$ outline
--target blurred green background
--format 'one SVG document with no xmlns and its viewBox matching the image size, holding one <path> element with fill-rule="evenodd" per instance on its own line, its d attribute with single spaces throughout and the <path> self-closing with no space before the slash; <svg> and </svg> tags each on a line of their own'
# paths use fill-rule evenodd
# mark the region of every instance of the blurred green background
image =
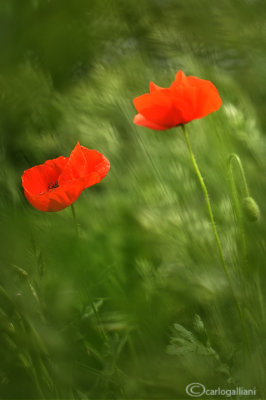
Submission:
<svg viewBox="0 0 266 400">
<path fill-rule="evenodd" d="M 266 44 L 266 5 L 264 0 L 163 0 L 1 0 L 0 5 L 0 228 L 0 398 L 8 399 L 186 399 L 185 386 L 192 382 L 200 382 L 208 388 L 257 388 L 257 398 L 265 398 L 266 334 L 265 293 L 266 277 L 265 262 L 266 242 L 265 212 Z M 158 132 L 135 126 L 132 122 L 135 112 L 131 99 L 147 91 L 149 80 L 166 87 L 170 85 L 179 68 L 189 75 L 211 80 L 219 90 L 224 105 L 216 113 L 187 125 L 191 142 L 209 190 L 227 264 L 244 317 L 245 332 L 221 266 L 202 194 L 191 166 L 181 129 Z M 76 237 L 70 207 L 58 213 L 41 213 L 30 206 L 25 199 L 21 185 L 21 176 L 24 170 L 60 155 L 68 156 L 78 140 L 86 147 L 99 150 L 110 160 L 111 170 L 103 181 L 83 192 L 75 204 L 81 238 Z M 236 152 L 242 160 L 251 194 L 260 208 L 260 219 L 254 223 L 247 220 L 233 199 L 228 170 L 228 155 Z M 240 206 L 244 195 L 239 172 L 233 164 Z M 245 233 L 246 251 L 243 255 L 241 225 Z"/>
</svg>

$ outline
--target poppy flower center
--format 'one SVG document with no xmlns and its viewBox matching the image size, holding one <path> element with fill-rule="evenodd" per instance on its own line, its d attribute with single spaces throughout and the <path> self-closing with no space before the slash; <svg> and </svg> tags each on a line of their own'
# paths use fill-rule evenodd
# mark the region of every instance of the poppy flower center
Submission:
<svg viewBox="0 0 266 400">
<path fill-rule="evenodd" d="M 48 184 L 48 189 L 51 190 L 56 188 L 59 187 L 58 181 L 56 181 L 56 182 Z"/>
</svg>

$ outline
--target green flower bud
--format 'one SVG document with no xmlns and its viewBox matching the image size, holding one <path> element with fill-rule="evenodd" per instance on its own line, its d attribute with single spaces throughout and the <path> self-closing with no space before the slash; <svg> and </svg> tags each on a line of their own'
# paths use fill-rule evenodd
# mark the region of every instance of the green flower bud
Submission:
<svg viewBox="0 0 266 400">
<path fill-rule="evenodd" d="M 251 197 L 245 197 L 243 200 L 242 205 L 242 209 L 244 214 L 248 220 L 252 222 L 256 222 L 259 218 L 260 214 L 260 210 L 257 204 L 253 198 Z"/>
</svg>

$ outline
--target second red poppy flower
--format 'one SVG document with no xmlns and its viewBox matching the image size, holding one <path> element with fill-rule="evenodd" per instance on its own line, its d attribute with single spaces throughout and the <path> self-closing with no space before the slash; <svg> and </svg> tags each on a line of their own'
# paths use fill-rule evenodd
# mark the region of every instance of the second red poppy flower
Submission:
<svg viewBox="0 0 266 400">
<path fill-rule="evenodd" d="M 68 158 L 61 156 L 55 159 L 46 161 L 44 164 L 33 167 L 25 171 L 22 177 L 22 185 L 24 189 L 25 196 L 32 206 L 41 211 L 46 211 L 50 212 L 59 211 L 69 206 L 77 200 L 83 190 L 101 181 L 107 174 L 110 168 L 110 163 L 102 154 L 95 150 L 89 150 L 78 143 Z"/>
</svg>

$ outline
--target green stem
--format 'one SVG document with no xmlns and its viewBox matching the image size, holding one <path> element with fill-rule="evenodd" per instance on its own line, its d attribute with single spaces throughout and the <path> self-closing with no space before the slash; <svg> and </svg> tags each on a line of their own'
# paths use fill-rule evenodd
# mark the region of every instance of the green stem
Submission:
<svg viewBox="0 0 266 400">
<path fill-rule="evenodd" d="M 241 161 L 238 155 L 234 153 L 232 153 L 229 157 L 229 167 L 232 172 L 232 167 L 234 159 L 235 160 L 239 168 L 241 174 L 241 178 L 242 178 L 245 195 L 247 197 L 249 197 L 249 190 L 245 174 L 243 166 Z"/>
<path fill-rule="evenodd" d="M 224 257 L 221 244 L 216 227 L 213 214 L 209 196 L 205 183 L 200 171 L 194 155 L 191 147 L 189 138 L 185 126 L 181 125 L 184 135 L 187 146 L 193 166 L 196 174 L 204 195 L 206 203 L 211 224 L 221 261 L 222 266 L 227 279 L 235 301 L 242 323 L 243 323 L 243 318 L 240 306 L 236 296 L 234 290 L 232 282 Z"/>
<path fill-rule="evenodd" d="M 77 222 L 76 214 L 74 204 L 71 204 L 71 208 L 74 224 L 75 228 L 76 236 L 79 237 L 79 226 Z"/>
</svg>

